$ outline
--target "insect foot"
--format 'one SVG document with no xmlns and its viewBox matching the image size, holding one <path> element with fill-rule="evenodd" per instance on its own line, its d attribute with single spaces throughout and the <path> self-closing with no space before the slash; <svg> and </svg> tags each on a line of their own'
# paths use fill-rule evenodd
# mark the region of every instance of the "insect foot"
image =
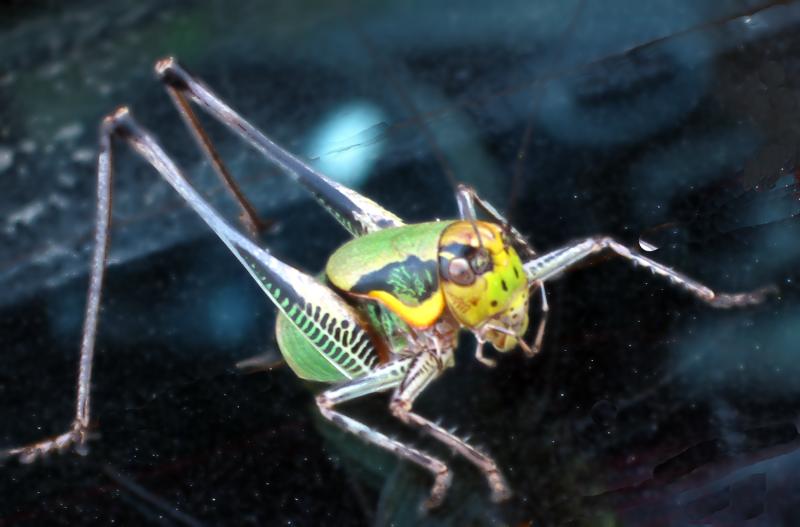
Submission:
<svg viewBox="0 0 800 527">
<path fill-rule="evenodd" d="M 0 461 L 7 458 L 16 457 L 22 464 L 28 464 L 33 462 L 39 458 L 43 458 L 55 452 L 64 452 L 71 449 L 81 455 L 86 455 L 88 451 L 86 444 L 88 437 L 88 427 L 77 421 L 73 423 L 70 430 L 52 438 L 28 445 L 3 451 L 0 455 Z"/>
<path fill-rule="evenodd" d="M 491 498 L 493 502 L 498 503 L 507 500 L 512 496 L 512 492 L 501 473 L 496 468 L 487 474 L 492 493 Z"/>
<path fill-rule="evenodd" d="M 770 285 L 751 292 L 744 293 L 730 294 L 721 293 L 716 295 L 710 302 L 713 307 L 720 308 L 731 308 L 758 304 L 764 301 L 768 295 L 779 295 L 779 290 L 775 285 Z"/>
<path fill-rule="evenodd" d="M 441 505 L 448 490 L 452 482 L 452 475 L 447 467 L 442 464 L 441 468 L 437 474 L 429 497 L 424 503 L 424 509 L 427 510 L 435 509 Z"/>
</svg>

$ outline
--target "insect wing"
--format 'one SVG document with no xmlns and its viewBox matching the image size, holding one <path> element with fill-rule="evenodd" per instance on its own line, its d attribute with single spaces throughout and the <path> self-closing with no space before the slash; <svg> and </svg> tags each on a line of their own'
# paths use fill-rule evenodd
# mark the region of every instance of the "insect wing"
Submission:
<svg viewBox="0 0 800 527">
<path fill-rule="evenodd" d="M 233 251 L 281 312 L 278 322 L 278 340 L 285 359 L 298 376 L 305 379 L 329 382 L 357 378 L 372 370 L 378 363 L 379 357 L 369 335 L 365 332 L 355 311 L 337 294 L 318 280 L 276 259 L 264 251 L 260 254 L 251 254 L 232 247 Z"/>
</svg>

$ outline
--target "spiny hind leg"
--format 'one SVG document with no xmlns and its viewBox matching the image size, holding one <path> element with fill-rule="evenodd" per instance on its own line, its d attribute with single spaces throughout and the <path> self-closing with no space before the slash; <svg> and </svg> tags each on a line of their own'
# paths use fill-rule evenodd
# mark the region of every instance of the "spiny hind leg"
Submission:
<svg viewBox="0 0 800 527">
<path fill-rule="evenodd" d="M 321 413 L 325 418 L 341 428 L 360 437 L 364 440 L 394 453 L 399 456 L 408 460 L 429 471 L 435 477 L 429 498 L 425 504 L 429 509 L 438 506 L 443 499 L 450 485 L 452 477 L 447 466 L 440 460 L 383 434 L 356 420 L 335 410 L 334 407 L 338 404 L 370 394 L 385 391 L 395 387 L 403 380 L 412 360 L 410 358 L 391 362 L 381 366 L 368 375 L 330 389 L 317 396 L 316 401 Z"/>
<path fill-rule="evenodd" d="M 84 454 L 90 422 L 90 385 L 102 289 L 108 250 L 113 176 L 111 140 L 113 132 L 111 121 L 107 117 L 101 126 L 97 169 L 96 214 L 94 236 L 94 245 L 90 271 L 90 278 L 82 332 L 75 416 L 69 429 L 65 432 L 54 437 L 21 447 L 13 448 L 0 452 L 0 458 L 17 457 L 21 462 L 26 463 L 56 451 L 60 452 L 72 449 Z"/>
<path fill-rule="evenodd" d="M 665 277 L 673 284 L 687 291 L 696 297 L 714 307 L 725 308 L 744 306 L 760 303 L 765 299 L 767 294 L 778 292 L 774 286 L 767 286 L 750 292 L 736 293 L 718 293 L 701 283 L 665 265 L 655 261 L 608 237 L 599 236 L 586 239 L 555 250 L 528 261 L 523 266 L 530 282 L 544 281 L 555 277 L 586 258 L 604 250 L 610 250 L 634 264 L 645 268 L 658 275 Z"/>
<path fill-rule="evenodd" d="M 441 372 L 440 359 L 430 353 L 424 353 L 415 357 L 408 370 L 406 376 L 397 388 L 390 404 L 390 409 L 393 415 L 408 425 L 417 427 L 457 452 L 479 469 L 487 479 L 492 493 L 492 500 L 496 502 L 503 501 L 511 496 L 510 489 L 494 460 L 465 441 L 451 433 L 435 423 L 411 411 L 414 401 L 419 395 Z"/>
<path fill-rule="evenodd" d="M 186 96 L 225 126 L 298 181 L 355 237 L 385 228 L 404 225 L 402 220 L 370 199 L 324 176 L 304 161 L 270 139 L 236 112 L 204 84 L 193 77 L 172 58 L 168 57 L 157 62 L 155 67 L 157 75 L 167 87 L 182 115 L 194 133 L 213 166 L 218 167 L 213 153 L 204 143 L 204 134 L 188 106 Z"/>
<path fill-rule="evenodd" d="M 12 456 L 26 462 L 55 451 L 62 451 L 74 448 L 81 451 L 87 439 L 90 420 L 90 386 L 101 295 L 110 235 L 112 181 L 113 177 L 112 152 L 112 137 L 121 138 L 163 177 L 222 240 L 281 311 L 309 338 L 317 338 L 312 343 L 324 354 L 337 353 L 340 348 L 358 348 L 360 354 L 345 367 L 354 371 L 368 369 L 377 357 L 353 309 L 334 292 L 314 278 L 280 261 L 232 226 L 203 198 L 152 136 L 137 124 L 126 108 L 121 108 L 102 122 L 97 169 L 97 214 L 95 224 L 94 245 L 81 345 L 75 417 L 69 430 L 55 437 L 26 446 L 0 451 L 0 458 Z"/>
<path fill-rule="evenodd" d="M 54 452 L 62 452 L 71 449 L 85 454 L 90 425 L 91 385 L 94 352 L 110 235 L 113 172 L 113 158 L 112 139 L 116 136 L 124 138 L 148 161 L 160 171 L 172 172 L 173 182 L 187 192 L 182 194 L 191 204 L 192 199 L 200 208 L 199 213 L 206 218 L 214 215 L 213 210 L 191 186 L 179 172 L 174 164 L 158 146 L 153 139 L 138 129 L 126 109 L 121 109 L 103 120 L 100 130 L 97 167 L 96 212 L 93 253 L 90 268 L 89 284 L 81 339 L 75 415 L 68 430 L 54 437 L 23 446 L 0 451 L 0 458 L 15 457 L 26 464 Z M 216 217 L 212 221 L 223 224 L 222 218 Z M 243 235 L 240 239 L 250 242 Z M 235 231 L 232 227 L 225 225 L 231 231 Z"/>
</svg>

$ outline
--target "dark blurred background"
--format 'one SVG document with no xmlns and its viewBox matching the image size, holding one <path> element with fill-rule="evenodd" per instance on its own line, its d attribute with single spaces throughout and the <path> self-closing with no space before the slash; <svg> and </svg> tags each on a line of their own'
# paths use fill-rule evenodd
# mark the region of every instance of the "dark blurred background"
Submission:
<svg viewBox="0 0 800 527">
<path fill-rule="evenodd" d="M 800 273 L 798 151 L 800 128 L 800 3 L 741 0 L 555 0 L 488 2 L 143 1 L 0 3 L 0 443 L 12 447 L 63 430 L 71 418 L 93 217 L 95 133 L 101 117 L 123 103 L 159 138 L 213 203 L 232 218 L 237 212 L 186 132 L 152 70 L 154 60 L 172 54 L 263 131 L 328 174 L 366 194 L 410 222 L 455 216 L 454 184 L 466 181 L 499 206 L 541 251 L 590 234 L 609 234 L 722 291 L 778 285 L 781 296 L 754 308 L 718 312 L 618 259 L 598 257 L 550 286 L 552 315 L 543 353 L 531 360 L 510 353 L 491 371 L 473 360 L 471 339 L 463 337 L 457 366 L 425 392 L 416 408 L 485 446 L 505 469 L 515 496 L 501 505 L 490 504 L 485 483 L 473 467 L 454 457 L 455 483 L 443 508 L 421 517 L 417 507 L 430 488 L 429 475 L 322 423 L 313 405 L 313 391 L 284 367 L 253 373 L 238 372 L 235 362 L 260 354 L 266 364 L 279 358 L 273 336 L 274 309 L 237 262 L 157 175 L 123 147 L 118 150 L 113 238 L 93 386 L 96 437 L 86 458 L 69 454 L 27 466 L 10 463 L 0 469 L 0 525 L 513 525 L 797 525 L 800 520 L 800 458 L 796 425 L 800 401 Z M 316 273 L 347 234 L 285 176 L 207 118 L 214 141 L 263 217 L 275 223 L 263 240 L 276 256 Z M 383 395 L 347 406 L 352 415 L 442 456 L 448 452 L 390 420 Z"/>
</svg>

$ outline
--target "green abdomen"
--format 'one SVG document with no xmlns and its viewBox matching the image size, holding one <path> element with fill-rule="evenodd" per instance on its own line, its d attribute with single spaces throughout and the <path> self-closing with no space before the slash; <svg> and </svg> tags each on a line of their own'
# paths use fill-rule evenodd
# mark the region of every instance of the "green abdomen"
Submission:
<svg viewBox="0 0 800 527">
<path fill-rule="evenodd" d="M 323 353 L 284 315 L 279 312 L 276 324 L 276 338 L 284 360 L 299 378 L 326 383 L 335 383 L 361 377 L 381 362 L 377 354 L 373 360 L 365 360 L 364 352 L 376 354 L 376 347 L 357 342 L 350 345 L 340 334 L 340 342 L 326 343 Z M 355 306 L 371 329 L 370 333 L 377 348 L 385 350 L 388 355 L 386 359 L 393 355 L 401 354 L 405 351 L 408 326 L 393 313 L 377 302 L 358 300 Z M 354 360 L 358 356 L 363 360 Z"/>
</svg>

